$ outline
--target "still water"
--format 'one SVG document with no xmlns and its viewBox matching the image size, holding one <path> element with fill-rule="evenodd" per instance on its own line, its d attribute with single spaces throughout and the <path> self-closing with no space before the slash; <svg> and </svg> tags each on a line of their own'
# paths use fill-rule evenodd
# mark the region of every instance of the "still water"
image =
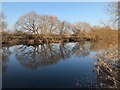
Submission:
<svg viewBox="0 0 120 90">
<path fill-rule="evenodd" d="M 94 70 L 95 66 L 94 63 L 96 60 L 96 50 L 94 49 L 92 44 L 89 43 L 91 42 L 77 42 L 75 43 L 65 43 L 47 44 L 36 46 L 17 45 L 9 47 L 3 47 L 1 51 L 2 55 L 2 66 L 3 84 L 3 88 L 50 88 L 66 88 L 77 87 L 81 88 L 88 87 L 86 88 L 95 87 L 99 87 L 100 83 L 100 81 L 98 78 L 97 74 Z"/>
</svg>

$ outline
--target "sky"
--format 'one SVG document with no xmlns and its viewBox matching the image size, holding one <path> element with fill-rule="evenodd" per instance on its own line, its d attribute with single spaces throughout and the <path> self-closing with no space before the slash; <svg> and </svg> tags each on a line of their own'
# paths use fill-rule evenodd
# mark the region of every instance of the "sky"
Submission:
<svg viewBox="0 0 120 90">
<path fill-rule="evenodd" d="M 99 25 L 101 20 L 104 20 L 109 18 L 108 14 L 106 14 L 106 10 L 108 5 L 108 2 L 73 2 L 75 3 L 71 2 L 3 2 L 2 5 L 2 9 L 6 17 L 6 21 L 8 22 L 9 26 L 14 26 L 16 22 L 19 18 L 21 16 L 32 11 L 33 11 L 41 15 L 52 15 L 57 16 L 60 20 L 64 20 L 68 21 L 72 23 L 80 21 L 85 22 L 87 22 L 91 24 L 92 25 Z"/>
</svg>

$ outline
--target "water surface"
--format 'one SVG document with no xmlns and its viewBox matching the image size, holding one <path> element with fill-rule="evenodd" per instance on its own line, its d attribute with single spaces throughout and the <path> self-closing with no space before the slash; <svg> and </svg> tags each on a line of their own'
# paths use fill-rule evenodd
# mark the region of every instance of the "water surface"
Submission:
<svg viewBox="0 0 120 90">
<path fill-rule="evenodd" d="M 57 87 L 61 88 L 63 87 L 67 88 L 76 87 L 99 87 L 100 81 L 98 78 L 97 73 L 93 71 L 95 67 L 94 63 L 96 60 L 96 50 L 90 42 L 77 42 L 75 43 L 59 43 L 53 44 L 55 43 L 50 44 L 46 44 L 37 46 L 35 46 L 17 45 L 9 47 L 3 47 L 1 51 L 3 60 L 3 67 L 2 65 L 3 73 L 3 88 L 40 88 L 44 87 L 49 88 L 53 87 L 53 88 Z"/>
</svg>

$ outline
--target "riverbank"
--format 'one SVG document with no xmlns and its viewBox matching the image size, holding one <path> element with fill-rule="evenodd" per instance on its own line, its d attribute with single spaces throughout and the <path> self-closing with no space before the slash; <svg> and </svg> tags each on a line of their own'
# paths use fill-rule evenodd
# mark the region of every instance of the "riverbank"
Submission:
<svg viewBox="0 0 120 90">
<path fill-rule="evenodd" d="M 32 45 L 38 45 L 46 43 L 61 43 L 74 42 L 87 41 L 93 42 L 97 41 L 95 39 L 85 38 L 81 38 L 83 39 L 79 38 L 62 38 L 64 39 L 56 38 L 54 39 L 48 38 L 34 39 L 25 39 L 21 38 L 23 39 L 19 38 L 11 38 L 13 39 L 9 38 L 3 38 L 2 43 L 2 45 L 9 45 L 7 44 L 12 45 L 17 45 L 21 44 Z"/>
<path fill-rule="evenodd" d="M 104 83 L 106 82 L 101 83 L 101 86 L 104 87 L 108 87 L 115 88 L 120 87 L 120 59 L 117 57 L 119 57 L 118 52 L 118 47 L 117 45 L 115 46 L 110 46 L 110 48 L 106 51 L 98 52 L 97 57 L 97 62 L 95 63 L 96 65 L 96 70 L 99 77 L 102 82 L 102 79 L 106 79 L 107 82 L 109 82 L 109 84 Z M 104 77 L 104 78 L 102 77 L 103 75 Z M 111 84 L 113 85 L 110 85 Z"/>
</svg>

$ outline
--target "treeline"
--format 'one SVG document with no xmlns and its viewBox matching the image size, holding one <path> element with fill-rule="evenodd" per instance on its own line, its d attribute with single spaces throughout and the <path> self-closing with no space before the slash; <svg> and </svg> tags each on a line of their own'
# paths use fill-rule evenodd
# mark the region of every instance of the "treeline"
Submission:
<svg viewBox="0 0 120 90">
<path fill-rule="evenodd" d="M 91 26 L 89 23 L 85 22 L 77 22 L 73 24 L 69 22 L 65 21 L 63 21 L 59 19 L 55 16 L 41 15 L 34 13 L 36 12 L 31 12 L 29 13 L 24 15 L 19 18 L 15 25 L 15 31 L 11 33 L 9 32 L 2 31 L 2 38 L 3 44 L 8 43 L 12 43 L 13 45 L 13 41 L 15 44 L 22 43 L 28 43 L 32 44 L 39 43 L 37 44 L 43 43 L 60 42 L 68 42 L 85 41 L 93 41 L 104 40 L 110 43 L 111 43 L 112 40 L 115 43 L 117 43 L 118 34 L 117 36 L 118 30 L 113 30 L 111 27 L 107 26 L 102 27 L 98 26 Z"/>
</svg>

